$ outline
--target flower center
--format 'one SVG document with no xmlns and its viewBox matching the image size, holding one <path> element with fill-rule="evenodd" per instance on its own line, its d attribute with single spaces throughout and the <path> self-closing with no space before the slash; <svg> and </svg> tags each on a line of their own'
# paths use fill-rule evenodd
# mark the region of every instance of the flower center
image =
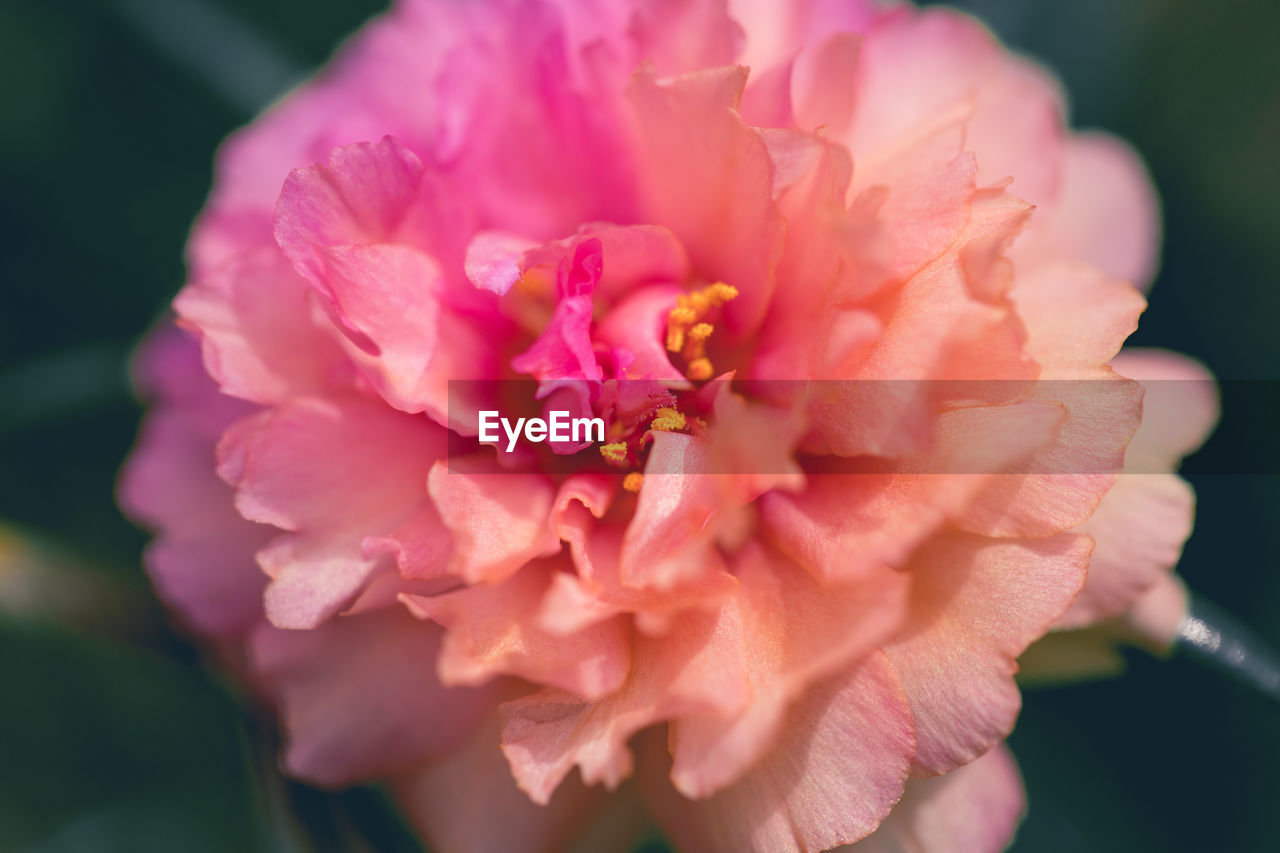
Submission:
<svg viewBox="0 0 1280 853">
<path fill-rule="evenodd" d="M 666 348 L 673 353 L 681 353 L 686 365 L 685 373 L 688 378 L 695 381 L 707 381 L 714 373 L 714 368 L 706 353 L 706 342 L 714 332 L 714 326 L 705 319 L 717 308 L 738 296 L 737 289 L 722 282 L 716 282 L 700 289 L 677 297 L 677 305 L 670 311 L 667 321 Z"/>
</svg>

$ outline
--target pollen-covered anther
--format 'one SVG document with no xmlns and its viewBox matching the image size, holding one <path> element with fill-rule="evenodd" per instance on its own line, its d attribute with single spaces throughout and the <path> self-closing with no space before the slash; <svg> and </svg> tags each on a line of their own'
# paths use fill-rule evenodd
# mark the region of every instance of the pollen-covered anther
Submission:
<svg viewBox="0 0 1280 853">
<path fill-rule="evenodd" d="M 618 465 L 625 464 L 627 460 L 627 445 L 621 442 L 602 444 L 599 449 L 602 456 L 611 463 Z"/>
<path fill-rule="evenodd" d="M 704 357 L 696 359 L 689 364 L 686 370 L 686 374 L 689 379 L 696 381 L 704 381 L 710 379 L 713 374 L 713 366 L 709 359 Z"/>
<path fill-rule="evenodd" d="M 673 407 L 663 407 L 658 409 L 650 424 L 650 428 L 659 431 L 678 431 L 684 429 L 687 424 L 685 415 Z"/>
<path fill-rule="evenodd" d="M 722 282 L 717 282 L 707 286 L 701 291 L 711 303 L 712 307 L 718 306 L 734 299 L 740 294 L 737 288 Z"/>
<path fill-rule="evenodd" d="M 686 332 L 692 332 L 692 327 L 706 326 L 703 339 L 713 331 L 712 326 L 700 322 L 712 310 L 737 297 L 740 292 L 734 287 L 721 282 L 717 282 L 687 294 L 682 294 L 676 297 L 676 305 L 668 314 L 666 347 L 673 352 L 678 352 L 684 348 Z"/>
<path fill-rule="evenodd" d="M 677 307 L 672 309 L 668 316 L 667 339 L 666 344 L 669 351 L 678 352 L 684 347 L 686 330 L 698 320 L 698 315 L 694 309 L 687 304 L 686 297 L 680 296 L 678 300 Z"/>
<path fill-rule="evenodd" d="M 639 492 L 643 482 L 643 475 L 638 472 L 631 472 L 626 475 L 622 484 L 622 488 L 628 492 L 635 493 Z"/>
<path fill-rule="evenodd" d="M 682 354 L 686 362 L 690 363 L 706 356 L 706 341 L 714 331 L 714 327 L 710 323 L 701 322 L 694 325 L 688 332 Z"/>
<path fill-rule="evenodd" d="M 668 314 L 666 342 L 667 349 L 672 352 L 681 352 L 688 365 L 686 376 L 696 381 L 708 380 L 715 371 L 706 356 L 706 342 L 714 331 L 714 326 L 704 320 L 710 311 L 737 297 L 740 292 L 734 287 L 721 282 L 717 282 L 690 293 L 677 296 L 676 305 Z"/>
</svg>

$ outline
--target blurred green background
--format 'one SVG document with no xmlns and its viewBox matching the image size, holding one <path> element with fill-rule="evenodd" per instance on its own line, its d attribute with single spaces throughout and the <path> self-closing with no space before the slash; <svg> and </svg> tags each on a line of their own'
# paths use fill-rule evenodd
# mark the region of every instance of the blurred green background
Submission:
<svg viewBox="0 0 1280 853">
<path fill-rule="evenodd" d="M 211 155 L 222 136 L 249 118 L 248 106 L 287 80 L 276 68 L 238 64 L 250 74 L 211 82 L 179 45 L 192 34 L 146 32 L 151 0 L 3 0 L 0 4 L 0 288 L 0 747 L 0 851 L 199 851 L 300 849 L 304 834 L 331 850 L 362 834 L 374 849 L 412 849 L 400 828 L 385 824 L 378 796 L 361 790 L 339 798 L 277 783 L 260 770 L 270 759 L 270 732 L 166 625 L 137 563 L 144 537 L 117 514 L 112 495 L 116 471 L 132 441 L 140 412 L 128 392 L 124 359 L 184 279 L 180 249 L 211 181 Z M 1280 60 L 1280 3 L 1242 0 L 974 0 L 968 4 L 1006 40 L 1057 69 L 1071 94 L 1074 125 L 1108 129 L 1129 138 L 1146 157 L 1165 201 L 1166 234 L 1163 268 L 1135 344 L 1171 347 L 1198 357 L 1224 379 L 1280 379 Z M 1014 743 L 1032 801 L 1017 851 L 1280 850 L 1280 707 L 1186 661 L 1159 662 L 1133 654 L 1125 677 L 1086 685 L 1028 691 Z M 1234 612 L 1280 645 L 1280 481 L 1274 476 L 1201 475 L 1198 523 L 1180 569 L 1193 589 Z M 317 66 L 340 38 L 383 5 L 372 0 L 206 0 L 299 69 Z M 1279 420 L 1228 400 L 1223 425 L 1198 460 L 1210 472 L 1215 454 L 1276 446 Z M 312 831 L 299 834 L 280 821 L 280 799 L 291 801 Z M 215 31 L 193 24 L 206 48 L 219 48 Z"/>
</svg>

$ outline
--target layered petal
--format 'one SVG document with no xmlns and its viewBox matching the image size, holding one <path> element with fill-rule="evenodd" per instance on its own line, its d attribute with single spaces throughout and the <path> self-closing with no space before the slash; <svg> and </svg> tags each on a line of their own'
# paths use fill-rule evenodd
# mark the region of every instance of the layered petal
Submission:
<svg viewBox="0 0 1280 853">
<path fill-rule="evenodd" d="M 617 618 L 601 620 L 573 633 L 549 633 L 537 623 L 540 604 L 556 572 L 553 566 L 531 565 L 501 584 L 474 586 L 437 596 L 407 595 L 403 599 L 414 616 L 441 624 L 447 631 L 439 663 L 439 676 L 444 685 L 481 685 L 502 674 L 560 688 L 592 702 L 620 688 L 626 679 L 629 663 L 628 631 L 624 622 Z"/>
<path fill-rule="evenodd" d="M 821 583 L 782 556 L 755 546 L 744 551 L 734 568 L 740 587 L 739 599 L 743 622 L 744 657 L 752 697 L 746 709 L 734 717 L 711 716 L 683 718 L 671 723 L 672 781 L 679 792 L 699 800 L 730 784 L 774 749 L 791 704 L 802 699 L 815 682 L 847 668 L 890 639 L 907 619 L 907 577 L 884 567 L 850 584 Z"/>
<path fill-rule="evenodd" d="M 1013 679 L 1016 657 L 1064 612 L 1083 585 L 1092 543 L 1087 537 L 1066 535 L 1041 540 L 996 541 L 973 537 L 940 537 L 921 550 L 913 564 L 910 615 L 903 631 L 884 648 L 909 700 L 918 743 L 913 767 L 917 773 L 932 775 L 948 772 L 982 754 L 1012 729 L 1021 701 Z"/>
<path fill-rule="evenodd" d="M 1022 781 L 1014 760 L 1006 747 L 998 744 L 978 758 L 940 777 L 909 780 L 902 799 L 874 834 L 848 849 L 857 853 L 911 853 L 923 851 L 956 849 L 981 853 L 996 853 L 1009 846 L 1026 806 Z"/>
<path fill-rule="evenodd" d="M 1122 614 L 1175 565 L 1192 528 L 1194 497 L 1191 486 L 1171 472 L 1185 455 L 1195 451 L 1217 420 L 1216 389 L 1206 370 L 1188 359 L 1159 351 L 1136 350 L 1123 352 L 1112 364 L 1124 374 L 1144 382 L 1143 420 L 1126 451 L 1124 471 L 1080 530 L 1092 536 L 1096 543 L 1088 580 L 1079 598 L 1059 623 L 1059 627 L 1078 627 Z"/>
<path fill-rule="evenodd" d="M 444 687 L 435 679 L 432 663 L 439 649 L 441 631 L 419 623 L 397 607 L 372 613 L 338 618 L 310 631 L 282 630 L 263 623 L 250 638 L 251 659 L 256 674 L 279 705 L 287 740 L 282 761 L 289 772 L 314 783 L 329 786 L 348 784 L 409 766 L 457 747 L 472 732 L 484 710 L 496 702 L 494 691 Z"/>
<path fill-rule="evenodd" d="M 440 853 L 470 853 L 474 851 L 528 850 L 532 853 L 556 853 L 566 849 L 601 808 L 606 794 L 599 789 L 588 789 L 576 779 L 565 780 L 547 805 L 534 804 L 516 785 L 497 745 L 499 737 L 497 715 L 491 714 L 478 724 L 469 738 L 447 754 L 399 773 L 391 782 L 391 792 L 423 839 Z"/>
<path fill-rule="evenodd" d="M 576 764 L 584 782 L 615 788 L 633 772 L 633 758 L 626 742 L 643 728 L 680 715 L 713 712 L 731 713 L 741 708 L 749 696 L 741 652 L 742 621 L 736 607 L 729 605 L 710 612 L 690 611 L 661 638 L 635 638 L 632 664 L 626 685 L 598 702 L 587 702 L 560 690 L 546 690 L 502 705 L 502 745 L 519 786 L 537 803 L 547 803 L 555 789 Z"/>
<path fill-rule="evenodd" d="M 470 583 L 496 583 L 512 575 L 529 560 L 556 552 L 560 546 L 549 524 L 549 513 L 554 493 L 550 481 L 538 474 L 518 474 L 502 471 L 493 461 L 473 458 L 454 458 L 447 462 L 436 462 L 431 468 L 426 483 L 436 511 L 453 536 L 454 546 L 450 571 Z"/>
<path fill-rule="evenodd" d="M 432 463 L 444 450 L 444 432 L 426 419 L 398 413 L 364 397 L 351 396 L 328 399 L 304 399 L 240 421 L 228 432 L 219 447 L 219 475 L 236 488 L 236 507 L 246 518 L 285 530 L 257 558 L 272 580 L 264 598 L 268 618 L 280 628 L 313 628 L 347 604 L 378 566 L 379 556 L 364 553 L 364 539 L 393 532 L 427 500 L 427 475 Z"/>
<path fill-rule="evenodd" d="M 1163 648 L 1186 608 L 1171 567 L 1190 528 L 1191 492 L 1170 472 L 1212 425 L 1217 400 L 1204 374 L 1155 356 L 1116 356 L 1138 321 L 1158 233 L 1153 196 L 1133 155 L 1108 137 L 1069 135 L 1055 80 L 955 11 L 830 0 L 476 0 L 401 0 L 330 66 L 232 139 L 219 157 L 217 185 L 189 243 L 192 279 L 175 304 L 182 324 L 201 339 L 146 356 L 143 388 L 159 400 L 122 483 L 122 502 L 160 535 L 146 557 L 158 590 L 191 627 L 209 636 L 283 719 L 285 769 L 320 785 L 387 780 L 420 836 L 443 850 L 614 848 L 631 833 L 581 835 L 609 788 L 629 815 L 639 791 L 676 843 L 691 850 L 996 849 L 1010 838 L 1023 804 L 1016 770 L 999 745 L 1017 717 L 1016 658 L 1049 629 L 1099 624 L 1103 657 L 1121 636 Z M 491 448 L 478 437 L 480 411 L 601 418 L 604 439 Z"/>
<path fill-rule="evenodd" d="M 764 761 L 733 785 L 706 800 L 690 801 L 663 783 L 666 763 L 660 739 L 649 739 L 642 779 L 649 804 L 679 848 L 704 851 L 789 851 L 823 850 L 856 841 L 872 833 L 903 794 L 914 748 L 910 711 L 892 669 L 882 655 L 871 655 L 864 664 L 843 675 L 828 680 L 791 709 L 781 730 L 781 740 Z"/>
</svg>

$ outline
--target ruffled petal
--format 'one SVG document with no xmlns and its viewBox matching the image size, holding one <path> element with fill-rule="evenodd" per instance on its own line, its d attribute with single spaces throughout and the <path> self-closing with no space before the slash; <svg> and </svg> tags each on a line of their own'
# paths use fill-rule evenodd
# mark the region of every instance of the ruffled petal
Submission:
<svg viewBox="0 0 1280 853">
<path fill-rule="evenodd" d="M 243 402 L 223 396 L 199 366 L 199 346 L 192 337 L 170 326 L 163 326 L 148 339 L 139 357 L 139 378 L 143 393 L 161 395 L 162 402 L 145 418 L 135 448 L 121 474 L 117 496 L 126 515 L 156 530 L 157 535 L 144 554 L 145 565 L 159 596 L 197 632 L 236 638 L 261 617 L 263 592 L 267 579 L 254 560 L 254 553 L 269 541 L 271 530 L 247 522 L 234 511 L 231 489 L 216 476 L 214 445 L 223 427 L 253 409 Z"/>
<path fill-rule="evenodd" d="M 806 490 L 794 495 L 774 491 L 761 498 L 761 514 L 768 533 L 784 550 L 821 579 L 853 580 L 881 565 L 903 566 L 916 547 L 950 521 L 972 512 L 972 504 L 992 483 L 1010 475 L 996 473 L 1025 464 L 1040 449 L 1053 441 L 1062 419 L 1062 409 L 1048 402 L 1008 406 L 964 408 L 938 417 L 932 451 L 925 456 L 861 473 L 820 473 L 810 476 Z"/>
<path fill-rule="evenodd" d="M 723 281 L 738 289 L 740 296 L 724 307 L 727 322 L 734 335 L 747 336 L 761 323 L 774 289 L 774 270 L 781 252 L 783 225 L 772 198 L 773 176 L 769 151 L 757 133 L 743 123 L 736 112 L 747 77 L 746 68 L 731 67 L 690 73 L 669 82 L 659 82 L 651 71 L 641 70 L 632 80 L 627 96 L 636 131 L 642 181 L 642 221 L 661 222 L 678 237 L 688 252 L 692 266 L 711 281 Z"/>
<path fill-rule="evenodd" d="M 252 635 L 250 651 L 255 672 L 279 706 L 287 739 L 282 760 L 287 771 L 314 783 L 328 786 L 343 785 L 393 772 L 449 750 L 463 741 L 496 698 L 494 691 L 443 687 L 435 678 L 432 663 L 440 647 L 441 631 L 419 623 L 398 607 L 373 613 L 336 618 L 310 631 L 284 631 L 263 623 Z"/>
<path fill-rule="evenodd" d="M 432 850 L 442 853 L 490 853 L 513 850 L 535 853 L 562 853 L 583 832 L 585 824 L 603 808 L 606 795 L 601 789 L 587 789 L 575 778 L 566 779 L 546 805 L 534 804 L 516 785 L 498 747 L 499 727 L 495 714 L 490 714 L 478 725 L 474 733 L 454 751 L 397 775 L 390 783 L 390 791 L 409 820 Z"/>
<path fill-rule="evenodd" d="M 732 786 L 705 800 L 689 801 L 674 791 L 664 777 L 667 764 L 661 740 L 650 738 L 640 779 L 649 804 L 678 848 L 714 853 L 773 852 L 824 850 L 861 839 L 875 830 L 904 792 L 914 746 L 910 712 L 892 669 L 882 655 L 874 654 L 857 668 L 815 687 L 788 712 L 780 741 L 765 759 Z"/>
<path fill-rule="evenodd" d="M 628 631 L 620 619 L 604 619 L 573 633 L 551 634 L 538 625 L 539 606 L 556 571 L 549 565 L 531 565 L 500 584 L 475 586 L 438 596 L 408 595 L 402 599 L 416 617 L 437 622 L 447 630 L 439 665 L 439 676 L 444 685 L 480 685 L 502 674 L 565 690 L 592 702 L 618 689 L 626 679 L 629 663 Z"/>
<path fill-rule="evenodd" d="M 1051 201 L 1057 193 L 1061 147 L 1064 137 L 1061 96 L 1049 77 L 1027 61 L 1009 57 L 986 28 L 971 18 L 947 9 L 917 10 L 902 6 L 880 18 L 865 33 L 858 65 L 857 102 L 851 133 L 842 139 L 862 159 L 886 158 L 938 118 L 960 109 L 971 111 L 966 147 L 976 155 L 980 185 L 991 186 L 1013 175 L 1015 194 L 1034 205 Z"/>
<path fill-rule="evenodd" d="M 512 575 L 530 560 L 557 552 L 560 545 L 548 521 L 554 493 L 550 480 L 539 474 L 521 474 L 504 471 L 492 460 L 469 457 L 436 463 L 430 470 L 427 487 L 443 523 L 453 533 L 454 545 L 450 572 L 470 583 L 496 583 Z"/>
<path fill-rule="evenodd" d="M 1123 352 L 1112 364 L 1126 375 L 1144 382 L 1143 419 L 1125 454 L 1124 471 L 1080 530 L 1092 536 L 1097 543 L 1092 557 L 1089 578 L 1079 597 L 1057 627 L 1078 627 L 1122 614 L 1177 563 L 1184 543 L 1191 533 L 1194 510 L 1194 495 L 1189 485 L 1171 472 L 1183 455 L 1195 451 L 1217 420 L 1217 390 L 1207 371 L 1189 359 L 1160 351 L 1140 350 Z"/>
<path fill-rule="evenodd" d="M 752 692 L 749 706 L 735 717 L 685 717 L 672 723 L 670 740 L 674 762 L 671 779 L 679 792 L 693 799 L 705 798 L 736 780 L 775 746 L 790 705 L 818 680 L 846 668 L 889 640 L 906 620 L 908 577 L 885 567 L 850 584 L 817 583 L 811 575 L 782 556 L 754 545 L 743 551 L 733 569 L 739 582 L 746 666 Z"/>
<path fill-rule="evenodd" d="M 659 73 L 666 76 L 731 64 L 739 53 L 744 37 L 743 29 L 729 15 L 725 0 L 634 0 L 629 32 L 635 42 L 638 59 L 651 61 Z"/>
<path fill-rule="evenodd" d="M 546 804 L 554 790 L 576 764 L 587 784 L 603 783 L 612 790 L 631 774 L 634 762 L 626 742 L 641 729 L 676 716 L 701 713 L 732 713 L 742 708 L 749 695 L 741 655 L 742 624 L 736 607 L 726 606 L 712 612 L 690 611 L 660 639 L 637 637 L 633 646 L 632 666 L 625 686 L 594 704 L 559 690 L 546 690 L 502 705 L 503 750 L 519 785 L 535 802 Z"/>
<path fill-rule="evenodd" d="M 287 530 L 257 556 L 272 581 L 264 599 L 268 618 L 280 628 L 314 628 L 350 601 L 379 564 L 379 555 L 364 553 L 365 537 L 390 534 L 427 501 L 427 474 L 433 461 L 444 453 L 445 432 L 424 418 L 401 414 L 367 398 L 353 396 L 327 399 L 303 399 L 241 421 L 228 431 L 219 448 L 219 475 L 236 488 L 236 507 L 246 518 Z"/>
<path fill-rule="evenodd" d="M 978 758 L 940 777 L 909 780 L 902 799 L 875 833 L 857 844 L 841 849 L 853 853 L 930 853 L 959 850 L 969 853 L 999 853 L 1009 845 L 1026 808 L 1024 791 L 1020 774 L 1011 754 L 1003 744 L 998 744 Z"/>
<path fill-rule="evenodd" d="M 320 392 L 347 379 L 342 350 L 313 318 L 309 284 L 294 271 L 292 265 L 274 248 L 263 248 L 232 258 L 184 288 L 173 303 L 181 322 L 201 335 L 204 365 L 224 393 L 267 405 Z"/>
<path fill-rule="evenodd" d="M 900 636 L 884 648 L 910 702 L 918 743 L 914 767 L 917 773 L 932 775 L 948 772 L 984 753 L 1011 731 L 1021 702 L 1013 677 L 1016 657 L 1064 612 L 1083 584 L 1092 544 L 1088 537 L 1065 535 L 1041 540 L 1005 541 L 968 537 L 944 537 L 933 540 L 912 560 L 910 616 Z"/>
<path fill-rule="evenodd" d="M 1145 291 L 1156 271 L 1161 231 L 1159 203 L 1146 168 L 1135 152 L 1124 142 L 1108 135 L 1094 132 L 1072 135 L 1066 142 L 1061 191 L 1055 204 L 1038 213 L 1035 228 L 1015 249 L 1012 257 L 1021 268 L 1059 258 L 1073 258 L 1090 263 L 1109 278 L 1128 282 Z"/>
</svg>

